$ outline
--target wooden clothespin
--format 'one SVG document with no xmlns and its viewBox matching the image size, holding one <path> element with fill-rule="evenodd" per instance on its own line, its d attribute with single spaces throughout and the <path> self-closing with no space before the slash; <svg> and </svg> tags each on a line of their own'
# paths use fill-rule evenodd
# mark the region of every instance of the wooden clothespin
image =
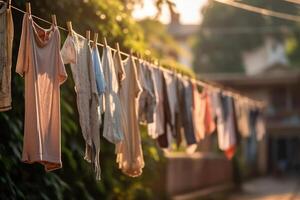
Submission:
<svg viewBox="0 0 300 200">
<path fill-rule="evenodd" d="M 30 2 L 27 2 L 26 5 L 26 12 L 31 15 L 31 6 Z"/>
<path fill-rule="evenodd" d="M 93 47 L 96 47 L 97 45 L 98 37 L 98 33 L 94 33 Z"/>
<path fill-rule="evenodd" d="M 118 41 L 116 44 L 116 49 L 119 53 L 120 51 L 120 49 Z"/>
<path fill-rule="evenodd" d="M 70 35 L 72 36 L 73 35 L 72 22 L 70 21 L 68 21 L 66 22 L 69 34 Z"/>
<path fill-rule="evenodd" d="M 8 9 L 11 9 L 11 0 L 8 0 Z"/>
<path fill-rule="evenodd" d="M 108 46 L 107 43 L 106 37 L 104 37 L 104 47 L 107 47 Z"/>
<path fill-rule="evenodd" d="M 57 23 L 56 16 L 54 13 L 53 15 L 51 15 L 52 22 L 56 27 Z"/>
<path fill-rule="evenodd" d="M 86 38 L 89 43 L 90 40 L 90 30 L 87 30 L 86 33 Z"/>
</svg>

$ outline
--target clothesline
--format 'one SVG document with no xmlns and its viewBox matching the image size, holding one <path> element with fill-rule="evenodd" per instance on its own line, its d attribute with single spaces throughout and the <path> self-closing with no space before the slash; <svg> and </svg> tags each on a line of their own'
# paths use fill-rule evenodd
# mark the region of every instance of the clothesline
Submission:
<svg viewBox="0 0 300 200">
<path fill-rule="evenodd" d="M 233 97 L 235 99 L 239 100 L 243 100 L 248 103 L 248 104 L 261 109 L 265 107 L 266 106 L 264 102 L 252 99 L 246 96 L 242 95 L 235 91 L 231 89 L 220 86 L 216 86 L 216 84 L 209 83 L 209 82 L 192 78 L 182 74 L 183 77 L 190 80 L 195 82 L 197 85 L 221 92 L 225 95 Z M 145 62 L 149 62 L 130 54 L 120 51 L 120 54 L 128 57 L 131 56 L 135 59 L 138 60 L 142 60 Z M 32 17 L 51 25 L 53 23 L 30 13 Z M 12 5 L 10 5 L 11 7 L 12 8 L 24 14 L 27 12 L 23 10 Z M 174 72 L 168 69 L 162 68 L 160 66 L 160 69 L 169 73 L 174 73 Z M 69 31 L 65 28 L 57 25 L 58 28 L 66 32 L 68 32 Z M 105 45 L 101 43 L 97 42 L 97 46 L 104 47 Z M 110 47 L 114 52 L 118 51 L 117 49 Z M 2 0 L 0 0 L 0 3 L 6 3 Z M 77 34 L 81 37 L 85 38 L 85 37 L 79 34 Z M 154 65 L 150 66 L 154 67 Z M 155 67 L 158 68 L 156 65 Z M 91 40 L 90 40 L 90 41 L 94 42 Z"/>
</svg>

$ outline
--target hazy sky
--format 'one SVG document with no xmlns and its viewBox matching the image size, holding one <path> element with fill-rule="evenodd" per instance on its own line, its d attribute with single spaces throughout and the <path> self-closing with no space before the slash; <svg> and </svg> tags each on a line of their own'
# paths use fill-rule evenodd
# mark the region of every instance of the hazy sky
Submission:
<svg viewBox="0 0 300 200">
<path fill-rule="evenodd" d="M 176 4 L 176 8 L 179 13 L 180 13 L 181 17 L 181 22 L 184 24 L 196 24 L 200 22 L 201 20 L 200 11 L 201 7 L 205 4 L 207 0 L 174 0 L 172 1 Z M 143 7 L 137 6 L 134 10 L 133 14 L 134 18 L 138 19 L 142 19 L 142 18 L 155 16 L 156 12 L 156 8 L 154 2 L 154 0 L 144 0 L 144 5 Z M 164 23 L 169 23 L 170 19 L 170 15 L 167 6 L 164 6 L 163 8 L 162 17 L 161 15 L 160 20 Z"/>
</svg>

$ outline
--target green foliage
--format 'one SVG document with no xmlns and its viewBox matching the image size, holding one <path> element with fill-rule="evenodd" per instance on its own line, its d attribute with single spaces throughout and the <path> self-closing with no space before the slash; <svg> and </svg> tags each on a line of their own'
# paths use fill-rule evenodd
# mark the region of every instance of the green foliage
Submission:
<svg viewBox="0 0 300 200">
<path fill-rule="evenodd" d="M 295 31 L 290 31 L 289 35 L 284 32 L 276 32 L 272 31 L 266 32 L 256 30 L 243 33 L 228 34 L 223 30 L 233 29 L 231 28 L 238 29 L 266 27 L 277 27 L 282 26 L 295 27 L 296 23 L 294 22 L 261 15 L 219 3 L 211 0 L 208 4 L 202 11 L 203 17 L 203 21 L 200 27 L 198 37 L 198 43 L 196 44 L 195 51 L 194 69 L 198 72 L 243 72 L 244 70 L 241 56 L 243 51 L 254 49 L 262 44 L 266 36 L 271 36 L 280 40 L 289 37 L 294 37 L 299 42 L 299 34 Z M 275 0 L 267 0 L 263 1 L 257 0 L 242 0 L 244 3 L 268 9 L 297 15 L 299 12 L 299 8 L 293 4 L 283 1 Z M 290 58 L 296 58 L 296 54 L 290 53 Z M 212 31 L 205 31 L 205 29 L 209 29 Z"/>
<path fill-rule="evenodd" d="M 164 185 L 161 181 L 161 174 L 164 169 L 164 160 L 161 152 L 155 147 L 156 143 L 147 136 L 145 128 L 141 126 L 144 156 L 146 165 L 142 176 L 137 178 L 130 178 L 122 174 L 115 163 L 114 146 L 102 138 L 101 143 L 101 158 L 102 178 L 101 182 L 96 182 L 94 173 L 91 166 L 83 159 L 84 151 L 84 143 L 79 125 L 74 86 L 69 66 L 65 66 L 70 78 L 61 86 L 62 154 L 63 168 L 47 174 L 41 165 L 37 164 L 28 165 L 21 162 L 23 135 L 24 101 L 24 80 L 12 72 L 12 87 L 13 107 L 11 111 L 0 113 L 0 199 L 118 199 L 157 199 L 162 198 L 163 193 L 158 191 L 162 191 Z M 104 1 L 89 0 L 57 1 L 46 0 L 42 1 L 31 1 L 32 13 L 43 18 L 50 20 L 50 13 L 56 13 L 58 24 L 64 26 L 66 20 L 71 20 L 75 31 L 82 34 L 88 29 L 99 32 L 100 37 L 107 36 L 109 45 L 118 41 L 123 49 L 132 48 L 137 51 L 144 51 L 146 46 L 143 36 L 143 31 L 124 9 L 124 5 L 118 0 Z M 16 60 L 21 30 L 22 14 L 13 10 L 15 33 L 13 56 L 13 72 Z M 25 1 L 17 0 L 13 4 L 21 8 L 25 7 Z M 62 41 L 66 37 L 66 33 L 62 33 Z"/>
</svg>

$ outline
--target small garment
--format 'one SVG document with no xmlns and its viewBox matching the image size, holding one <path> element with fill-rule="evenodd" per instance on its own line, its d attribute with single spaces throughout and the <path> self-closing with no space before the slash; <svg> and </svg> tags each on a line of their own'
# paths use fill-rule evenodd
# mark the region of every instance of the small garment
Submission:
<svg viewBox="0 0 300 200">
<path fill-rule="evenodd" d="M 11 100 L 12 102 L 11 95 L 11 77 L 12 55 L 12 50 L 14 31 L 12 15 L 11 9 L 7 9 L 7 4 L 3 2 L 2 7 L 0 5 L 0 112 L 3 111 L 7 111 L 11 109 Z"/>
<path fill-rule="evenodd" d="M 184 86 L 180 76 L 177 75 L 176 78 L 176 93 L 177 105 L 175 108 L 175 130 L 177 147 L 179 147 L 181 145 L 184 128 L 184 120 L 185 114 L 184 116 L 185 110 L 185 101 L 184 90 Z"/>
<path fill-rule="evenodd" d="M 103 136 L 110 142 L 116 144 L 123 140 L 123 133 L 121 125 L 121 108 L 119 96 L 118 97 L 119 85 L 118 78 L 117 78 L 113 61 L 111 50 L 109 46 L 105 46 L 103 49 L 102 64 L 106 84 L 105 97 L 105 108 L 104 121 Z"/>
<path fill-rule="evenodd" d="M 120 55 L 114 58 L 120 61 L 115 61 L 116 65 L 123 64 L 125 69 L 126 77 L 122 82 L 121 87 L 119 92 L 122 111 L 121 114 L 122 115 L 121 119 L 122 127 L 124 135 L 124 139 L 116 145 L 117 161 L 118 164 L 123 173 L 129 176 L 134 177 L 140 176 L 142 174 L 142 170 L 144 166 L 144 161 L 141 142 L 141 137 L 139 128 L 138 117 L 138 98 L 141 91 L 141 88 L 138 80 L 135 63 L 132 56 L 128 57 L 126 60 L 122 61 Z M 116 69 L 119 69 L 123 67 L 117 66 Z"/>
<path fill-rule="evenodd" d="M 225 152 L 226 158 L 231 159 L 234 155 L 236 148 L 236 129 L 235 120 L 234 105 L 233 98 L 216 92 L 213 95 L 214 100 L 214 104 L 217 120 L 218 144 L 220 149 Z"/>
<path fill-rule="evenodd" d="M 203 139 L 205 138 L 205 133 L 204 118 L 205 114 L 203 111 L 205 111 L 205 109 L 202 110 L 202 106 L 203 102 L 201 96 L 201 94 L 198 89 L 198 86 L 195 81 L 192 82 L 193 94 L 193 120 L 195 132 L 196 141 L 198 142 Z"/>
<path fill-rule="evenodd" d="M 204 131 L 206 135 L 210 134 L 214 132 L 216 128 L 216 123 L 215 125 L 214 117 L 213 106 L 211 101 L 212 97 L 212 93 L 206 89 L 205 88 L 201 94 L 201 97 L 202 101 L 201 108 L 202 114 L 204 118 Z"/>
<path fill-rule="evenodd" d="M 244 138 L 250 137 L 249 116 L 250 109 L 246 102 L 241 101 L 243 100 L 238 100 L 236 101 L 235 102 L 235 110 L 237 122 L 238 128 L 238 130 L 241 136 L 246 137 Z"/>
<path fill-rule="evenodd" d="M 178 105 L 176 93 L 177 91 L 177 82 L 176 78 L 174 74 L 166 71 L 163 72 L 165 82 L 166 84 L 167 98 L 169 106 L 170 112 L 170 124 L 167 124 L 167 138 L 169 142 L 169 148 L 171 148 L 171 144 L 175 142 L 176 142 L 176 127 L 175 129 L 176 118 L 175 114 L 176 108 Z"/>
<path fill-rule="evenodd" d="M 33 21 L 32 16 L 26 13 L 23 18 L 22 32 L 16 68 L 16 72 L 20 74 L 25 80 L 25 110 L 24 139 L 22 161 L 28 163 L 39 162 L 45 166 L 46 171 L 54 170 L 62 167 L 61 158 L 61 127 L 60 104 L 60 85 L 65 81 L 67 77 L 60 51 L 60 35 L 57 26 L 53 24 L 49 29 L 42 28 Z"/>
<path fill-rule="evenodd" d="M 98 94 L 96 86 L 95 74 L 94 72 L 91 52 L 91 48 L 88 40 L 79 35 L 74 31 L 73 31 L 72 35 L 68 35 L 61 50 L 62 57 L 65 64 L 70 64 L 74 82 L 77 99 L 77 105 L 79 116 L 79 120 L 83 136 L 85 140 L 86 145 L 85 154 L 84 158 L 95 166 L 96 173 L 96 177 L 99 181 L 100 177 L 100 166 L 99 162 L 100 146 L 100 137 L 98 137 L 100 124 L 98 111 L 96 113 L 98 106 Z"/>
<path fill-rule="evenodd" d="M 260 110 L 259 112 L 258 110 L 258 115 L 256 121 L 256 127 L 255 125 L 256 131 L 256 139 L 259 141 L 261 141 L 264 137 L 266 133 L 265 119 L 263 113 L 264 112 Z"/>
<path fill-rule="evenodd" d="M 148 124 L 148 135 L 154 139 L 158 138 L 160 135 L 164 134 L 165 123 L 164 118 L 165 120 L 164 111 L 164 98 L 163 79 L 163 75 L 161 71 L 157 68 L 153 68 L 152 71 L 153 79 L 154 79 L 156 102 L 156 107 L 154 113 L 153 123 Z"/>
<path fill-rule="evenodd" d="M 195 130 L 194 132 L 193 114 L 192 110 L 193 108 L 193 90 L 191 81 L 182 78 L 182 80 L 184 88 L 184 104 L 182 105 L 184 109 L 182 115 L 183 113 L 183 124 L 186 142 L 187 142 L 187 145 L 191 145 L 196 143 Z"/>
<path fill-rule="evenodd" d="M 168 98 L 167 89 L 167 85 L 166 80 L 164 75 L 160 77 L 162 77 L 163 91 L 163 110 L 164 116 L 163 114 L 164 124 L 163 134 L 159 135 L 157 139 L 157 141 L 160 147 L 163 148 L 168 148 L 171 144 L 172 140 L 167 139 L 171 137 L 168 136 L 168 129 L 173 129 L 173 127 L 171 115 L 170 103 Z"/>
<path fill-rule="evenodd" d="M 156 100 L 154 88 L 154 82 L 151 71 L 150 71 L 148 63 L 144 62 L 139 61 L 141 60 L 136 60 L 137 72 L 140 84 L 142 88 L 142 91 L 139 98 L 139 107 L 138 111 L 139 115 L 139 119 L 140 123 L 145 124 L 154 122 L 154 112 L 156 105 Z"/>
<path fill-rule="evenodd" d="M 99 51 L 97 47 L 98 46 L 93 46 L 92 49 L 92 57 L 94 69 L 96 80 L 96 84 L 99 97 L 99 106 L 98 108 L 99 112 L 99 116 L 101 117 L 102 112 L 103 114 L 104 104 L 103 100 L 105 89 L 106 89 L 106 85 L 102 67 L 101 62 Z M 100 121 L 102 124 L 102 119 L 100 118 Z"/>
</svg>

